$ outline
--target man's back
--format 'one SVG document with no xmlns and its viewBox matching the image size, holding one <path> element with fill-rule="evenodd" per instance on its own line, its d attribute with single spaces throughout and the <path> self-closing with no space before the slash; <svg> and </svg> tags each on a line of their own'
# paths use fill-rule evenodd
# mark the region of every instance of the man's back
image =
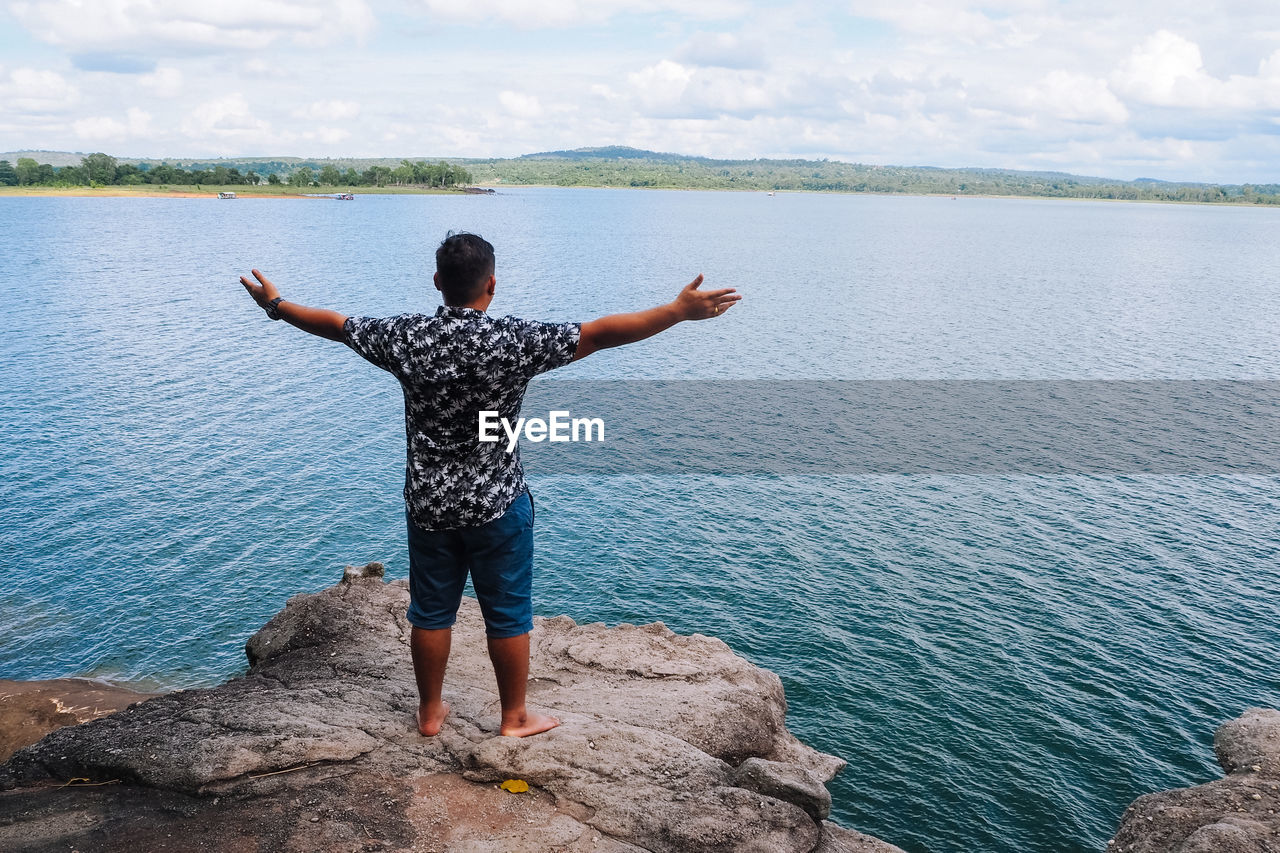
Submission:
<svg viewBox="0 0 1280 853">
<path fill-rule="evenodd" d="M 405 496 L 410 515 L 422 529 L 441 530 L 475 526 L 497 518 L 526 487 L 517 452 L 509 454 L 501 444 L 478 441 L 478 412 L 495 411 L 512 422 L 516 421 L 527 384 L 537 374 L 568 364 L 574 358 L 580 334 L 579 323 L 541 323 L 512 317 L 493 317 L 478 309 L 442 305 L 434 315 L 408 314 L 385 318 L 348 317 L 342 328 L 347 344 L 367 360 L 397 377 L 404 391 L 407 454 Z"/>
</svg>

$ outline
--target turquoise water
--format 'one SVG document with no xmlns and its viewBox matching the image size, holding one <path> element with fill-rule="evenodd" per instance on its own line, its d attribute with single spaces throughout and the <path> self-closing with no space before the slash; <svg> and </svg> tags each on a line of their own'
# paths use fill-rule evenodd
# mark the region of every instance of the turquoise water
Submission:
<svg viewBox="0 0 1280 853">
<path fill-rule="evenodd" d="M 85 675 L 166 688 L 213 684 L 244 669 L 243 642 L 293 594 L 333 584 L 343 564 L 379 559 L 403 577 L 401 401 L 394 381 L 342 348 L 263 320 L 235 280 L 256 265 L 296 300 L 374 316 L 433 307 L 432 250 L 448 228 L 478 230 L 498 246 L 498 311 L 564 321 L 663 302 L 698 272 L 747 296 L 724 320 L 681 326 L 650 342 L 598 355 L 547 378 L 1111 379 L 1280 379 L 1280 251 L 1275 210 L 1035 201 L 520 189 L 489 197 L 361 197 L 354 203 L 282 200 L 0 199 L 3 385 L 0 389 L 0 678 Z M 1032 476 L 1015 471 L 989 476 L 855 474 L 721 477 L 630 474 L 596 478 L 530 473 L 538 503 L 537 611 L 591 621 L 664 621 L 678 631 L 713 633 L 785 681 L 793 732 L 851 765 L 832 785 L 835 819 L 914 851 L 1101 850 L 1126 804 L 1141 792 L 1213 779 L 1212 730 L 1250 705 L 1277 705 L 1280 479 L 1274 476 Z"/>
</svg>

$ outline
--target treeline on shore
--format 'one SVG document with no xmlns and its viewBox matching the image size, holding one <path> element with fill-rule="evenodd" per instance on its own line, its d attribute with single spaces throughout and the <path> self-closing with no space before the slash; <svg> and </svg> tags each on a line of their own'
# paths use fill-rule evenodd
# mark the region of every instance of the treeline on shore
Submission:
<svg viewBox="0 0 1280 853">
<path fill-rule="evenodd" d="M 67 164 L 59 167 L 20 155 L 15 166 L 0 159 L 0 186 L 191 185 L 197 186 L 276 185 L 295 187 L 410 187 L 449 188 L 477 183 L 489 184 L 779 191 L 828 191 L 858 193 L 1038 197 L 1280 205 L 1280 185 L 1181 183 L 1152 180 L 1123 181 L 1053 172 L 866 165 L 826 160 L 717 160 L 614 146 L 549 152 L 508 159 L 470 159 L 452 162 L 419 160 L 364 159 L 308 160 L 285 158 L 245 158 L 210 161 L 183 161 L 186 168 L 157 160 L 119 160 L 101 152 L 81 157 L 45 151 Z"/>
<path fill-rule="evenodd" d="M 342 170 L 329 163 L 316 170 L 303 164 L 282 174 L 274 171 L 262 175 L 250 167 L 244 171 L 233 165 L 219 164 L 206 168 L 186 170 L 162 162 L 158 164 L 122 162 L 104 153 L 94 153 L 83 157 L 80 164 L 57 167 L 28 157 L 18 158 L 16 165 L 0 159 L 0 186 L 125 186 L 138 185 L 245 186 L 272 185 L 302 188 L 321 187 L 360 187 L 411 186 L 433 188 L 446 188 L 470 184 L 474 178 L 466 168 L 441 161 L 435 163 L 402 161 L 399 166 L 374 165 L 359 171 L 353 168 Z"/>
<path fill-rule="evenodd" d="M 1118 181 L 1052 172 L 1028 172 L 992 169 L 955 169 L 867 165 L 825 160 L 768 160 L 732 161 L 659 154 L 632 149 L 610 148 L 546 153 L 507 160 L 467 161 L 478 181 L 525 185 L 640 187 L 696 189 L 743 189 L 767 191 L 830 191 L 855 193 L 1051 197 L 1063 198 L 1226 203 L 1280 204 L 1280 185 L 1221 185 L 1167 182 L 1150 180 Z M 595 156 L 597 151 L 609 153 L 608 157 Z"/>
</svg>

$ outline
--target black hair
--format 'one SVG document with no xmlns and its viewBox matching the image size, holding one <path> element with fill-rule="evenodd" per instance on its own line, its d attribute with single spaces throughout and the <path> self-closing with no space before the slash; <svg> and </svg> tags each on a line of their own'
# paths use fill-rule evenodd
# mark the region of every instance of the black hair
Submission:
<svg viewBox="0 0 1280 853">
<path fill-rule="evenodd" d="M 495 272 L 495 258 L 493 246 L 478 235 L 465 232 L 456 232 L 451 231 L 436 249 L 437 283 L 446 304 L 455 305 L 470 302 L 480 296 L 487 280 Z"/>
</svg>

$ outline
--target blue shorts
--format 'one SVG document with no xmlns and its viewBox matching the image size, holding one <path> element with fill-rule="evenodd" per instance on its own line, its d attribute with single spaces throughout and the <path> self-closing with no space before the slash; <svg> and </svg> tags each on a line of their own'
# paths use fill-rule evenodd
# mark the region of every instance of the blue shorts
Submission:
<svg viewBox="0 0 1280 853">
<path fill-rule="evenodd" d="M 493 638 L 510 638 L 529 632 L 533 628 L 531 595 L 534 511 L 530 494 L 526 491 L 511 504 L 502 516 L 477 527 L 438 531 L 421 530 L 407 517 L 410 564 L 410 603 L 406 617 L 413 626 L 428 630 L 448 628 L 454 624 L 469 571 L 486 625 L 486 634 Z"/>
</svg>

